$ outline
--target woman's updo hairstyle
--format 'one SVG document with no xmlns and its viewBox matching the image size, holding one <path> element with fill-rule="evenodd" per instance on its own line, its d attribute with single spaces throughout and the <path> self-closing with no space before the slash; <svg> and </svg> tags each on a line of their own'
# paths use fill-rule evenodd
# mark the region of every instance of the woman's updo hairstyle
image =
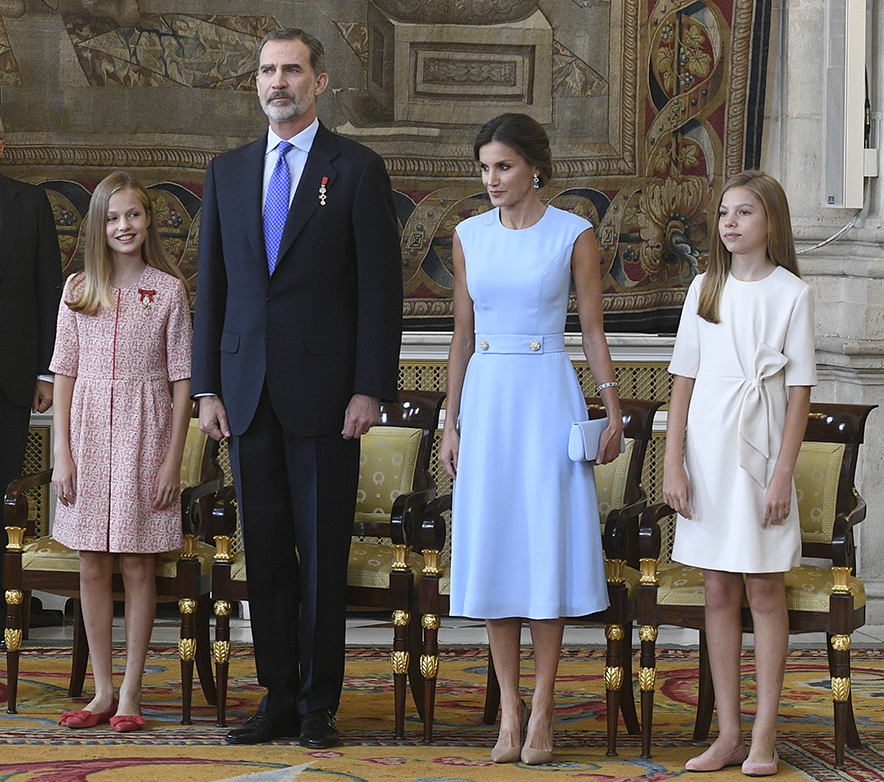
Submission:
<svg viewBox="0 0 884 782">
<path fill-rule="evenodd" d="M 497 141 L 513 149 L 531 165 L 537 167 L 540 187 L 551 182 L 553 171 L 549 139 L 542 125 L 528 115 L 519 113 L 505 113 L 494 118 L 481 127 L 473 144 L 474 157 L 478 162 L 480 148 L 489 143 Z"/>
</svg>

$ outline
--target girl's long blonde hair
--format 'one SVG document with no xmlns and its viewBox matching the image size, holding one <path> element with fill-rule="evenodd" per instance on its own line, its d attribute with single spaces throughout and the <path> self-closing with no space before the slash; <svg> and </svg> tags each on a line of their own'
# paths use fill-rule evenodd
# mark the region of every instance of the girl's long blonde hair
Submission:
<svg viewBox="0 0 884 782">
<path fill-rule="evenodd" d="M 719 323 L 719 306 L 721 297 L 732 263 L 731 254 L 724 245 L 717 227 L 722 199 L 727 191 L 736 187 L 744 187 L 755 195 L 761 202 L 765 211 L 768 228 L 768 243 L 767 254 L 772 263 L 785 268 L 800 278 L 788 203 L 784 190 L 778 181 L 763 171 L 749 170 L 737 174 L 725 183 L 716 211 L 716 224 L 715 239 L 712 244 L 708 266 L 701 288 L 698 307 L 699 316 L 712 323 Z"/>
<path fill-rule="evenodd" d="M 110 285 L 112 274 L 112 257 L 107 242 L 106 229 L 109 200 L 114 193 L 126 189 L 132 190 L 137 196 L 149 218 L 146 239 L 142 247 L 142 259 L 149 265 L 178 278 L 188 288 L 184 276 L 175 264 L 169 260 L 162 246 L 149 195 L 141 182 L 125 171 L 116 171 L 102 180 L 93 192 L 88 211 L 85 232 L 85 260 L 84 269 L 75 280 L 79 289 L 79 296 L 66 304 L 68 308 L 91 316 L 104 308 L 111 309 L 115 306 Z"/>
</svg>

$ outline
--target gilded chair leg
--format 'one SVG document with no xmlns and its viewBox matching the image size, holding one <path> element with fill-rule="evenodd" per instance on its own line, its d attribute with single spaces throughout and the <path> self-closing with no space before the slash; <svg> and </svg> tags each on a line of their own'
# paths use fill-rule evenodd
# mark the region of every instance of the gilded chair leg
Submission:
<svg viewBox="0 0 884 782">
<path fill-rule="evenodd" d="M 861 747 L 856 729 L 852 706 L 850 659 L 851 637 L 847 634 L 836 634 L 828 637 L 828 651 L 830 666 L 831 683 L 834 707 L 835 751 L 835 768 L 842 768 L 844 764 L 846 744 L 851 741 L 851 748 Z"/>
<path fill-rule="evenodd" d="M 699 637 L 699 657 L 698 702 L 693 738 L 694 742 L 703 742 L 708 738 L 711 726 L 715 697 L 708 652 L 707 640 L 705 631 L 701 631 Z"/>
<path fill-rule="evenodd" d="M 656 667 L 655 644 L 658 632 L 656 627 L 651 625 L 645 625 L 640 628 L 641 648 L 639 679 L 641 694 L 642 757 L 651 758 L 651 745 L 653 721 L 654 696 L 656 684 Z"/>
<path fill-rule="evenodd" d="M 5 596 L 7 607 L 7 623 L 4 632 L 4 637 L 7 653 L 7 714 L 17 714 L 17 691 L 19 668 L 19 657 L 22 640 L 21 613 L 23 594 L 20 589 L 6 589 Z M 9 557 L 6 562 L 8 568 Z"/>
<path fill-rule="evenodd" d="M 196 640 L 194 628 L 194 617 L 196 610 L 196 600 L 189 598 L 179 599 L 179 608 L 181 615 L 181 630 L 178 646 L 181 665 L 182 713 L 181 724 L 191 724 L 192 693 L 193 671 L 196 648 Z"/>
<path fill-rule="evenodd" d="M 410 620 L 410 612 L 396 609 L 393 613 L 394 639 L 392 658 L 392 663 L 394 679 L 395 715 L 395 725 L 394 734 L 397 739 L 404 736 L 404 721 L 408 672 L 410 665 L 410 656 L 407 639 Z"/>
<path fill-rule="evenodd" d="M 82 606 L 79 599 L 75 599 L 73 617 L 74 626 L 73 639 L 73 650 L 71 668 L 71 674 L 68 693 L 70 698 L 77 698 L 82 696 L 86 673 L 89 654 L 88 641 L 86 634 L 85 625 L 82 613 Z"/>
<path fill-rule="evenodd" d="M 216 600 L 213 609 L 216 616 L 215 637 L 212 648 L 215 661 L 216 679 L 216 726 L 221 727 L 226 727 L 226 706 L 230 651 L 229 628 L 229 620 L 232 608 L 230 602 L 226 600 Z"/>
<path fill-rule="evenodd" d="M 619 625 L 608 625 L 605 631 L 606 641 L 606 663 L 604 675 L 606 692 L 607 721 L 607 756 L 617 756 L 617 731 L 619 718 L 621 689 L 623 682 L 622 651 L 622 645 L 624 637 L 624 628 Z"/>
<path fill-rule="evenodd" d="M 424 697 L 423 718 L 424 740 L 428 742 L 432 741 L 434 718 L 435 697 L 439 665 L 438 630 L 440 626 L 440 618 L 434 614 L 425 614 L 422 618 L 421 623 L 423 631 L 423 642 L 420 663 L 421 673 L 424 680 Z"/>
</svg>

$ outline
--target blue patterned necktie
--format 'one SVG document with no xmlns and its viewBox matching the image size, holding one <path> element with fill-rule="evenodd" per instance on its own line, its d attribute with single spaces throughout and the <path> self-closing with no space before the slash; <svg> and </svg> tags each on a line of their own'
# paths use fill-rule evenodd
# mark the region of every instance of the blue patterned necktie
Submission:
<svg viewBox="0 0 884 782">
<path fill-rule="evenodd" d="M 277 148 L 279 154 L 269 181 L 264 208 L 264 225 L 265 243 L 269 272 L 272 275 L 277 263 L 280 244 L 289 208 L 290 182 L 290 173 L 285 154 L 293 145 L 287 141 L 281 141 Z"/>
</svg>

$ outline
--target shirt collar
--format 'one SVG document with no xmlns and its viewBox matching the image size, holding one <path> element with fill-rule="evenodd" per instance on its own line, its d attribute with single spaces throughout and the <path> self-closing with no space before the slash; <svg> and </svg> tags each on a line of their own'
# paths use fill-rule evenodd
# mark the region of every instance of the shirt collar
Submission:
<svg viewBox="0 0 884 782">
<path fill-rule="evenodd" d="M 293 137 L 286 140 L 291 144 L 304 152 L 309 153 L 318 130 L 319 124 L 318 118 L 315 118 L 312 123 Z M 275 149 L 283 139 L 274 132 L 272 128 L 269 128 L 265 156 Z"/>
</svg>

